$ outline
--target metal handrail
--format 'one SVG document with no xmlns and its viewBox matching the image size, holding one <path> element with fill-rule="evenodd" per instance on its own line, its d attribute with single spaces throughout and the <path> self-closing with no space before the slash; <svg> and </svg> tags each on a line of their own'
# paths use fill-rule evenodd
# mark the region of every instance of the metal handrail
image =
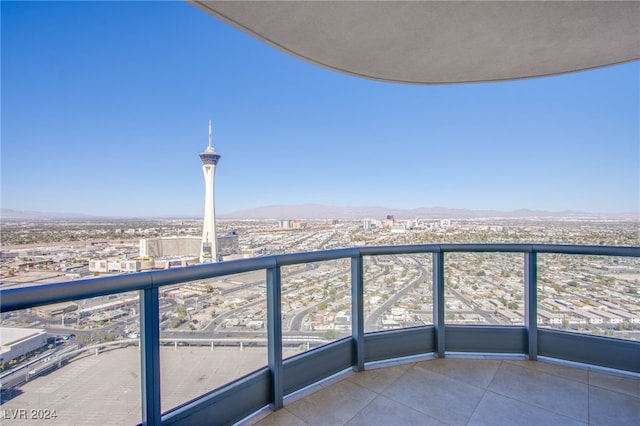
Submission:
<svg viewBox="0 0 640 426">
<path fill-rule="evenodd" d="M 272 268 L 276 266 L 281 266 L 350 258 L 363 256 L 428 253 L 465 252 L 475 253 L 486 252 L 541 253 L 640 257 L 640 247 L 630 246 L 559 245 L 549 244 L 520 244 L 505 243 L 501 244 L 431 244 L 361 247 L 277 255 L 190 266 L 178 268 L 80 280 L 16 288 L 0 289 L 0 313 L 63 302 L 131 291 L 150 289 L 180 283 Z"/>
<path fill-rule="evenodd" d="M 495 244 L 432 244 L 362 247 L 278 255 L 130 274 L 17 288 L 0 289 L 0 313 L 50 304 L 132 291 L 140 291 L 141 368 L 143 424 L 162 424 L 162 415 L 160 410 L 159 309 L 159 289 L 163 286 L 260 270 L 265 270 L 267 287 L 268 365 L 272 379 L 272 406 L 277 409 L 283 406 L 283 375 L 281 305 L 281 267 L 291 265 L 342 259 L 351 259 L 352 331 L 354 354 L 354 369 L 363 370 L 364 364 L 363 257 L 367 256 L 433 253 L 433 324 L 436 354 L 444 357 L 445 341 L 444 300 L 444 254 L 457 252 L 478 253 L 500 252 L 524 254 L 525 327 L 527 331 L 528 358 L 533 360 L 537 358 L 537 253 L 609 256 L 640 257 L 640 246 L 609 246 L 499 243 Z"/>
</svg>

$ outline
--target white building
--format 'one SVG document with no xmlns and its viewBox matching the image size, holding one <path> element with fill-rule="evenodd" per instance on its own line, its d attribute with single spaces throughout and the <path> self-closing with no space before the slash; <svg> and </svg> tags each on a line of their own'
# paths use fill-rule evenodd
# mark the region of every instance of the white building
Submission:
<svg viewBox="0 0 640 426">
<path fill-rule="evenodd" d="M 406 233 L 406 224 L 404 223 L 398 222 L 391 224 L 390 232 L 393 233 L 403 234 Z"/>
<path fill-rule="evenodd" d="M 166 258 L 173 257 L 196 258 L 200 257 L 201 245 L 202 241 L 200 237 L 192 236 L 173 236 L 171 237 L 163 237 L 140 239 L 139 254 L 140 258 Z M 216 249 L 218 257 L 231 255 L 240 253 L 239 242 L 239 237 L 236 232 L 231 232 L 227 235 L 217 236 L 216 241 Z"/>
<path fill-rule="evenodd" d="M 139 254 L 141 258 L 155 258 L 181 256 L 186 257 L 200 257 L 201 247 L 202 238 L 194 236 L 177 236 L 173 237 L 163 237 L 140 239 L 140 247 Z"/>
<path fill-rule="evenodd" d="M 277 222 L 279 223 L 279 228 L 282 229 L 291 229 L 293 226 L 293 221 L 289 219 L 281 219 Z"/>
<path fill-rule="evenodd" d="M 89 262 L 89 272 L 107 273 L 138 272 L 147 269 L 153 269 L 153 262 L 137 260 L 121 259 L 91 259 Z"/>
<path fill-rule="evenodd" d="M 0 363 L 11 361 L 36 350 L 47 346 L 47 337 L 45 329 L 21 328 L 14 328 L 0 327 Z"/>
</svg>

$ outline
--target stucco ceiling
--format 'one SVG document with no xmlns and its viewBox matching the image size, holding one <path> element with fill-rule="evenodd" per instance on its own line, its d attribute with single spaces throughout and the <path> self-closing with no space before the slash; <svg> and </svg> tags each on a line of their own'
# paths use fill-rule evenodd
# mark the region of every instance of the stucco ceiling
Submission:
<svg viewBox="0 0 640 426">
<path fill-rule="evenodd" d="M 345 73 L 380 80 L 414 83 L 449 83 L 517 79 L 575 71 L 640 59 L 640 1 L 577 1 L 244 1 L 208 1 L 188 0 L 194 5 L 224 21 L 282 50 L 310 62 Z"/>
</svg>

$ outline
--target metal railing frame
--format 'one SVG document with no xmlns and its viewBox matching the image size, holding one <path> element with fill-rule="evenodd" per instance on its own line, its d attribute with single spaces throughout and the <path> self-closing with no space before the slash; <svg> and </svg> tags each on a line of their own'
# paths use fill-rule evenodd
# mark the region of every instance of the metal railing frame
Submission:
<svg viewBox="0 0 640 426">
<path fill-rule="evenodd" d="M 283 370 L 281 292 L 281 266 L 344 259 L 351 259 L 351 271 L 353 370 L 360 371 L 365 368 L 364 289 L 363 258 L 367 256 L 419 254 L 432 254 L 433 268 L 433 328 L 435 333 L 434 354 L 439 357 L 445 357 L 446 338 L 444 309 L 445 269 L 445 253 L 463 252 L 468 253 L 524 253 L 525 326 L 527 337 L 528 358 L 535 361 L 538 356 L 537 301 L 537 253 L 581 255 L 640 257 L 640 247 L 533 244 L 423 244 L 350 248 L 279 255 L 178 268 L 20 288 L 0 289 L 0 313 L 63 302 L 132 291 L 140 291 L 142 423 L 150 425 L 161 424 L 163 420 L 160 397 L 160 346 L 159 289 L 163 286 L 260 270 L 266 270 L 267 300 L 268 370 L 271 378 L 271 407 L 275 409 L 283 407 Z"/>
</svg>

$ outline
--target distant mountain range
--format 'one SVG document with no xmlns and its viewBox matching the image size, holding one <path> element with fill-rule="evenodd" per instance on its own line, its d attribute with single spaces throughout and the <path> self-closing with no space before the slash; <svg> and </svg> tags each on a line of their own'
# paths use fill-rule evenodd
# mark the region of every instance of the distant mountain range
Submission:
<svg viewBox="0 0 640 426">
<path fill-rule="evenodd" d="M 231 213 L 217 215 L 219 219 L 354 219 L 369 218 L 384 219 L 388 215 L 392 215 L 396 219 L 412 219 L 416 218 L 427 219 L 461 219 L 506 218 L 515 219 L 524 218 L 569 219 L 599 219 L 640 220 L 639 213 L 609 213 L 603 214 L 574 211 L 562 211 L 558 212 L 537 210 L 522 209 L 511 211 L 459 209 L 440 207 L 405 209 L 397 209 L 378 206 L 332 206 L 313 204 L 303 204 L 299 205 L 275 205 L 235 211 Z M 0 214 L 1 220 L 53 220 L 76 219 L 96 220 L 103 219 L 115 219 L 111 217 L 104 217 L 73 213 L 57 213 L 6 209 L 2 208 Z M 124 216 L 118 219 L 129 219 Z"/>
<path fill-rule="evenodd" d="M 505 218 L 547 218 L 568 219 L 587 218 L 591 219 L 604 218 L 632 220 L 639 220 L 638 213 L 616 213 L 600 214 L 575 211 L 565 211 L 557 212 L 537 210 L 521 209 L 512 211 L 482 210 L 459 209 L 440 207 L 405 209 L 397 209 L 378 206 L 359 207 L 349 206 L 331 206 L 312 204 L 304 204 L 300 205 L 273 205 L 237 211 L 218 216 L 222 219 L 290 219 L 298 218 L 303 219 L 337 219 L 384 218 L 388 215 L 392 215 L 396 219 L 412 219 L 416 218 L 429 219 L 441 219 L 445 218 L 454 219 Z"/>
<path fill-rule="evenodd" d="M 0 217 L 4 220 L 53 220 L 60 219 L 58 220 L 67 219 L 90 219 L 95 218 L 94 216 L 75 213 L 62 213 L 46 212 L 23 210 L 15 210 L 2 208 L 0 212 Z"/>
</svg>

